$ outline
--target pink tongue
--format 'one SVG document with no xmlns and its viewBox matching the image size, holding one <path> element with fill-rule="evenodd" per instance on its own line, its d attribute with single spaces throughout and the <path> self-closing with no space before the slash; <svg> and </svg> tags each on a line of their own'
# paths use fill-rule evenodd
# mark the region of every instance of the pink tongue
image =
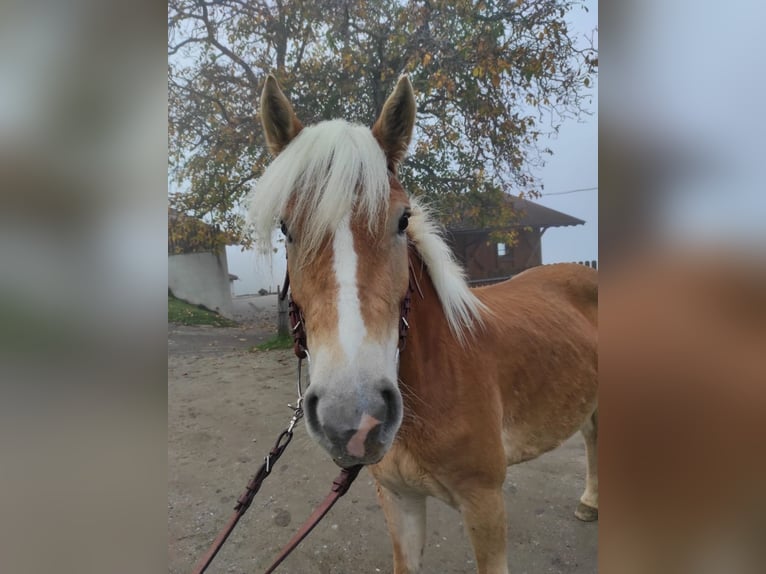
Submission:
<svg viewBox="0 0 766 574">
<path fill-rule="evenodd" d="M 364 456 L 365 452 L 365 441 L 368 434 L 376 425 L 380 424 L 381 421 L 365 413 L 362 416 L 358 429 L 349 441 L 346 447 L 347 452 L 352 456 L 360 458 Z"/>
</svg>

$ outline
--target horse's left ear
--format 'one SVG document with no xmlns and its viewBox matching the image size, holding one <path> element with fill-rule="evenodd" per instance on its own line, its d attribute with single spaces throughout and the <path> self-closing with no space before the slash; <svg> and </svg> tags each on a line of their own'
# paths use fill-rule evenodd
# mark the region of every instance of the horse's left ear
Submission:
<svg viewBox="0 0 766 574">
<path fill-rule="evenodd" d="M 372 128 L 372 132 L 385 153 L 390 167 L 395 170 L 407 152 L 415 122 L 416 104 L 412 86 L 407 76 L 403 75 L 399 80 L 394 91 L 386 101 L 379 117 Z"/>
</svg>

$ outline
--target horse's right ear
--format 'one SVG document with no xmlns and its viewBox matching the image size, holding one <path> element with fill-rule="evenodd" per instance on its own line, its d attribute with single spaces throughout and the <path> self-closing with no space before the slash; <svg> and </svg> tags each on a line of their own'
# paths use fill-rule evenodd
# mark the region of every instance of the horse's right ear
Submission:
<svg viewBox="0 0 766 574">
<path fill-rule="evenodd" d="M 267 78 L 262 92 L 260 104 L 261 120 L 264 130 L 267 144 L 272 154 L 278 155 L 301 130 L 303 126 L 296 116 L 290 103 L 280 88 L 275 77 L 270 74 Z"/>
</svg>

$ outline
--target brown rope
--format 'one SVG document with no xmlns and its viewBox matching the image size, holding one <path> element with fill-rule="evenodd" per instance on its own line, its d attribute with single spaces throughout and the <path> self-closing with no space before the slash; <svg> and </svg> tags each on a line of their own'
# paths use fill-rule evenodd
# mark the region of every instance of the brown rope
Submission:
<svg viewBox="0 0 766 574">
<path fill-rule="evenodd" d="M 291 441 L 293 432 L 285 430 L 279 437 L 275 445 L 271 450 L 261 466 L 249 482 L 237 501 L 234 513 L 214 541 L 206 553 L 198 562 L 193 570 L 194 574 L 200 574 L 204 573 L 223 545 L 240 519 L 248 509 L 266 477 L 270 474 L 275 464 Z"/>
<path fill-rule="evenodd" d="M 281 552 L 264 573 L 271 574 L 305 538 L 331 509 L 340 497 L 346 493 L 361 470 L 362 464 L 346 469 L 342 469 L 340 474 L 333 481 L 331 490 L 320 505 L 316 508 L 292 538 L 283 548 Z M 194 574 L 203 574 L 211 563 L 239 520 L 250 505 L 263 480 L 271 471 L 272 467 L 264 463 L 238 500 L 234 514 L 213 543 L 208 551 L 200 560 L 195 567 Z M 273 458 L 274 463 L 289 442 L 289 439 L 281 448 L 280 452 Z M 269 456 L 274 452 L 274 448 Z"/>
<path fill-rule="evenodd" d="M 342 496 L 346 493 L 361 469 L 363 465 L 358 465 L 347 469 L 342 469 L 340 474 L 333 482 L 331 491 L 324 500 L 313 512 L 282 550 L 278 556 L 265 572 L 265 574 L 271 574 L 314 528 L 322 519 L 337 501 Z"/>
</svg>

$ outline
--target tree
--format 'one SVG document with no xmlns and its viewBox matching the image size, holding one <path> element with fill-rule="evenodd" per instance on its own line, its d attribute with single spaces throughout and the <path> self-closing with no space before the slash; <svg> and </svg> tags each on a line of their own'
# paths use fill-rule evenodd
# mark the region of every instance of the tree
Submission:
<svg viewBox="0 0 766 574">
<path fill-rule="evenodd" d="M 535 194 L 539 187 L 531 172 L 550 151 L 541 144 L 545 135 L 556 131 L 562 120 L 583 113 L 592 77 L 597 71 L 597 55 L 593 47 L 580 48 L 568 30 L 565 16 L 581 4 L 568 0 L 478 0 L 318 0 L 169 0 L 169 151 L 171 176 L 185 191 L 170 195 L 172 208 L 206 220 L 247 242 L 239 209 L 251 182 L 269 162 L 256 112 L 258 97 L 267 73 L 275 73 L 304 124 L 337 117 L 372 125 L 400 73 L 409 73 L 419 101 L 417 126 L 409 157 L 400 174 L 406 190 L 429 198 L 447 224 L 454 216 L 468 216 L 486 226 L 503 227 L 514 217 L 503 198 L 507 192 Z"/>
</svg>

